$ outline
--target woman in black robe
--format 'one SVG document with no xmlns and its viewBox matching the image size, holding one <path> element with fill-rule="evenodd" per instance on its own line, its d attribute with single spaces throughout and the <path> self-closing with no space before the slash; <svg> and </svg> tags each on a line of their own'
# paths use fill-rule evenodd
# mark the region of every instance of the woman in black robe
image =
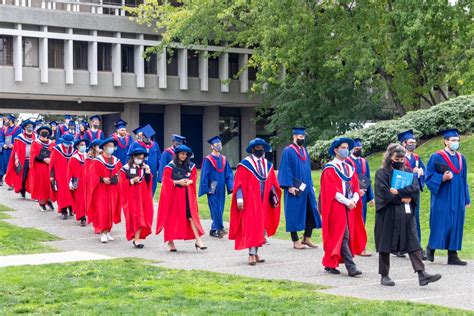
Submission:
<svg viewBox="0 0 474 316">
<path fill-rule="evenodd" d="M 420 286 L 424 286 L 431 282 L 435 282 L 441 278 L 440 274 L 431 275 L 425 272 L 425 268 L 422 259 L 422 250 L 417 235 L 415 213 L 416 206 L 420 190 L 418 186 L 418 182 L 415 176 L 412 184 L 398 190 L 390 187 L 394 168 L 405 172 L 405 163 L 404 161 L 406 152 L 404 148 L 397 144 L 391 144 L 386 151 L 382 167 L 376 172 L 375 179 L 375 202 L 376 208 L 375 231 L 375 244 L 377 252 L 379 252 L 379 274 L 381 274 L 381 285 L 392 286 L 396 284 L 389 278 L 390 260 L 390 253 L 408 253 L 410 259 L 414 270 L 418 273 Z"/>
</svg>

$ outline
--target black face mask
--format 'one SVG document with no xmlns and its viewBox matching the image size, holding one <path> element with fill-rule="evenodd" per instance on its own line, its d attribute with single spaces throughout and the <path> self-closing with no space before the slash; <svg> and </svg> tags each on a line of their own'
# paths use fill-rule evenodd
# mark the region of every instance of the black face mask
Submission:
<svg viewBox="0 0 474 316">
<path fill-rule="evenodd" d="M 394 161 L 390 162 L 392 163 L 392 167 L 395 169 L 399 170 L 403 168 L 404 164 L 404 162 Z"/>
<path fill-rule="evenodd" d="M 361 157 L 362 153 L 362 151 L 360 150 L 355 150 L 354 152 L 353 150 L 353 155 L 356 157 Z"/>
<path fill-rule="evenodd" d="M 40 133 L 40 136 L 43 137 L 48 137 L 49 135 L 49 133 Z"/>
<path fill-rule="evenodd" d="M 257 158 L 261 158 L 263 156 L 264 152 L 264 150 L 262 149 L 254 149 L 253 151 L 253 155 L 257 157 Z"/>
<path fill-rule="evenodd" d="M 296 143 L 298 146 L 303 146 L 305 144 L 305 140 L 303 139 L 298 139 L 297 138 Z"/>
</svg>

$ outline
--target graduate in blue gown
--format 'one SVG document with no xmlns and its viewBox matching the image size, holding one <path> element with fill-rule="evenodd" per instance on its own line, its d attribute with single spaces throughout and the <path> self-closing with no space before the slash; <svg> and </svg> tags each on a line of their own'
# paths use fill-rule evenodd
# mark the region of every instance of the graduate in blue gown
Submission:
<svg viewBox="0 0 474 316">
<path fill-rule="evenodd" d="M 225 156 L 221 154 L 222 148 L 222 140 L 218 135 L 207 140 L 211 147 L 212 153 L 204 158 L 203 161 L 201 171 L 199 192 L 199 196 L 207 194 L 208 203 L 210 211 L 212 222 L 210 233 L 211 237 L 222 238 L 228 233 L 224 228 L 223 219 L 223 215 L 225 203 L 226 188 L 227 186 L 227 194 L 231 194 L 233 190 L 233 183 L 234 179 L 231 167 Z"/>
<path fill-rule="evenodd" d="M 280 166 L 278 173 L 278 180 L 281 188 L 284 189 L 284 198 L 285 204 L 284 208 L 286 221 L 286 231 L 290 232 L 294 249 L 304 249 L 305 245 L 312 248 L 318 247 L 310 240 L 314 228 L 321 228 L 321 219 L 317 209 L 316 199 L 311 174 L 311 161 L 307 150 L 304 146 L 306 133 L 304 128 L 293 128 L 293 143 L 287 146 L 283 151 Z M 298 231 L 304 231 L 304 236 L 301 242 L 298 236 Z"/>
<path fill-rule="evenodd" d="M 146 164 L 150 167 L 150 169 L 152 176 L 152 194 L 154 195 L 156 191 L 157 187 L 158 177 L 158 172 L 160 165 L 161 152 L 159 146 L 157 142 L 153 141 L 153 137 L 156 133 L 150 124 L 147 125 L 134 130 L 134 132 L 137 136 L 136 142 L 141 146 L 147 150 L 148 155 L 145 159 Z"/>
<path fill-rule="evenodd" d="M 58 128 L 58 139 L 60 138 L 65 134 L 66 134 L 69 129 L 69 123 L 72 119 L 72 116 L 70 115 L 65 115 L 64 118 L 64 123 L 59 125 Z"/>
<path fill-rule="evenodd" d="M 426 184 L 431 192 L 430 215 L 430 234 L 426 254 L 429 261 L 434 262 L 434 254 L 436 249 L 448 249 L 448 264 L 457 265 L 466 265 L 467 262 L 460 260 L 457 253 L 462 247 L 463 230 L 465 218 L 466 207 L 470 207 L 470 198 L 467 180 L 467 165 L 465 157 L 459 151 L 460 137 L 457 129 L 451 129 L 443 132 L 444 142 L 445 148 L 431 155 L 426 172 Z"/>
<path fill-rule="evenodd" d="M 127 122 L 119 118 L 114 124 L 116 131 L 111 137 L 115 139 L 117 143 L 117 146 L 114 154 L 122 163 L 123 166 L 128 163 L 127 154 L 131 145 L 134 141 L 126 129 Z M 156 177 L 156 175 L 153 176 Z"/>
<path fill-rule="evenodd" d="M 350 156 L 346 158 L 346 161 L 354 167 L 357 174 L 361 177 L 360 175 L 364 176 L 366 180 L 371 180 L 370 169 L 369 164 L 366 159 L 362 157 L 362 152 L 363 146 L 362 141 L 359 137 L 354 140 L 354 147 L 351 151 Z M 372 208 L 375 205 L 373 189 L 371 184 L 369 181 L 369 186 L 365 189 L 360 189 L 359 195 L 362 196 L 362 213 L 364 224 L 366 223 L 367 211 L 367 204 L 369 203 Z M 365 250 L 359 256 L 367 257 L 372 255 Z M 359 177 L 359 185 L 361 185 L 361 180 Z"/>
<path fill-rule="evenodd" d="M 5 174 L 8 166 L 13 147 L 14 141 L 17 136 L 22 133 L 22 129 L 17 125 L 15 123 L 16 118 L 13 114 L 8 114 L 4 119 L 4 125 L 2 129 L 3 140 L 0 143 L 1 148 L 2 146 L 2 154 L 0 157 L 2 160 L 1 162 L 4 168 Z M 12 190 L 14 188 L 10 187 L 8 190 Z"/>
<path fill-rule="evenodd" d="M 56 121 L 55 121 L 48 122 L 52 132 L 50 136 L 49 135 L 50 140 L 58 141 L 60 137 L 60 133 L 59 129 L 58 124 Z"/>
<path fill-rule="evenodd" d="M 90 125 L 90 129 L 87 130 L 85 134 L 85 139 L 89 139 L 87 140 L 92 141 L 98 139 L 104 140 L 105 138 L 103 131 L 100 128 L 101 123 L 101 119 L 99 115 L 94 115 L 90 117 L 91 124 Z"/>
<path fill-rule="evenodd" d="M 3 114 L 0 114 L 0 186 L 4 185 L 3 184 L 3 177 L 5 174 L 6 173 L 6 169 L 3 162 L 3 145 L 4 141 L 3 122 L 4 124 Z"/>
<path fill-rule="evenodd" d="M 180 135 L 174 134 L 172 136 L 172 146 L 165 148 L 161 156 L 159 173 L 158 174 L 158 182 L 160 182 L 161 184 L 164 169 L 173 158 L 174 156 L 174 148 L 175 148 L 180 145 L 185 143 L 186 139 L 186 138 Z"/>
</svg>

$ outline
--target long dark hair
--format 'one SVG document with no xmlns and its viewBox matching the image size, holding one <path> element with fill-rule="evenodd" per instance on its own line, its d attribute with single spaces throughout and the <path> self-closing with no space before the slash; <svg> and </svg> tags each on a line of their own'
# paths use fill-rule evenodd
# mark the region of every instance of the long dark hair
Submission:
<svg viewBox="0 0 474 316">
<path fill-rule="evenodd" d="M 179 154 L 179 152 L 173 156 L 173 162 L 175 166 L 187 170 L 185 171 L 190 171 L 190 158 L 191 154 L 188 152 L 187 151 L 187 156 L 185 160 L 182 163 L 180 160 L 178 156 Z"/>
<path fill-rule="evenodd" d="M 141 155 L 142 154 L 132 154 L 134 155 L 130 155 L 130 156 L 127 163 L 131 169 L 132 165 L 133 167 L 134 162 L 134 158 Z M 144 160 L 145 162 L 145 157 L 143 158 Z M 139 167 L 142 167 L 143 165 L 143 164 L 142 162 L 142 166 Z"/>
<path fill-rule="evenodd" d="M 406 150 L 403 146 L 400 145 L 395 143 L 391 143 L 388 147 L 384 155 L 382 164 L 382 168 L 389 169 L 387 170 L 391 170 L 393 169 L 392 165 L 391 160 L 394 154 L 399 158 L 405 158 Z"/>
</svg>

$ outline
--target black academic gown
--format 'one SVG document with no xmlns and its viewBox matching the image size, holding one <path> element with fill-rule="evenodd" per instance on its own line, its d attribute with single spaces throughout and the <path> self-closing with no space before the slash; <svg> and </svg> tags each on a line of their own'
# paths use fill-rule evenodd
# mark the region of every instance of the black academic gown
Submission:
<svg viewBox="0 0 474 316">
<path fill-rule="evenodd" d="M 417 179 L 414 179 L 413 184 L 402 189 L 398 189 L 400 195 L 396 196 L 390 193 L 390 186 L 393 171 L 382 168 L 376 171 L 375 180 L 375 202 L 376 208 L 375 231 L 375 244 L 377 252 L 388 253 L 399 252 L 406 253 L 422 249 L 417 235 L 415 212 L 416 207 L 420 190 L 418 184 Z M 407 198 L 408 196 L 412 199 L 410 205 L 411 209 L 411 213 L 406 213 L 404 203 L 401 202 L 401 198 Z"/>
</svg>

